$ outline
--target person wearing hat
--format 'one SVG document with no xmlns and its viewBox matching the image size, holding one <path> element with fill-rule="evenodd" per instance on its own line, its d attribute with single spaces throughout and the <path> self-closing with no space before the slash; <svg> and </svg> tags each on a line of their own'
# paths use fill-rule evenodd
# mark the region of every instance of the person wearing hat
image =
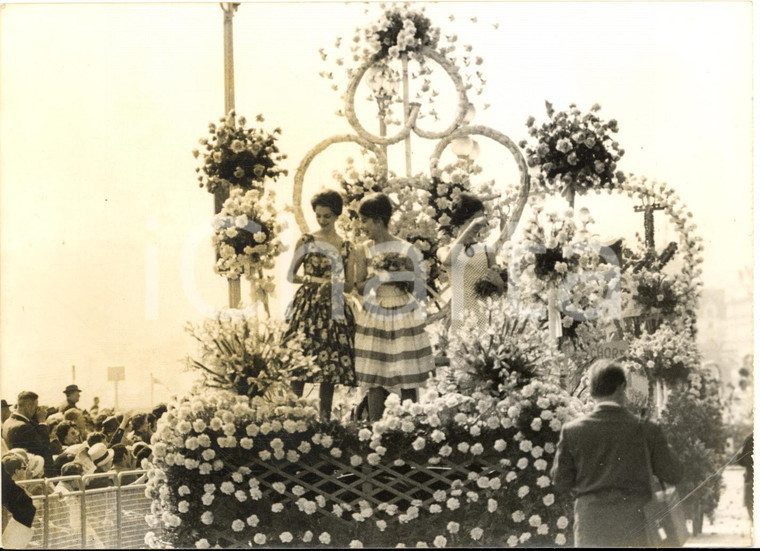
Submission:
<svg viewBox="0 0 760 551">
<path fill-rule="evenodd" d="M 53 460 L 50 445 L 49 429 L 45 422 L 47 415 L 48 409 L 44 407 L 39 407 L 37 394 L 29 391 L 23 391 L 18 396 L 16 409 L 3 425 L 3 436 L 9 448 L 22 448 L 43 458 L 45 465 L 45 476 L 52 476 L 53 466 Z"/>
<path fill-rule="evenodd" d="M 69 409 L 76 408 L 76 405 L 80 398 L 80 394 L 81 390 L 76 384 L 71 384 L 66 387 L 63 392 L 66 396 L 66 401 L 57 409 L 62 413 L 66 412 Z"/>
<path fill-rule="evenodd" d="M 113 450 L 108 448 L 106 444 L 101 441 L 89 447 L 88 454 L 90 459 L 96 468 L 94 474 L 98 474 L 105 473 L 111 470 L 115 453 Z M 101 488 L 111 486 L 112 480 L 106 477 L 96 478 L 89 480 L 86 488 Z"/>
<path fill-rule="evenodd" d="M 5 399 L 2 399 L 2 401 L 1 418 L 0 423 L 3 423 L 10 417 L 11 413 L 10 405 L 8 403 Z"/>
</svg>

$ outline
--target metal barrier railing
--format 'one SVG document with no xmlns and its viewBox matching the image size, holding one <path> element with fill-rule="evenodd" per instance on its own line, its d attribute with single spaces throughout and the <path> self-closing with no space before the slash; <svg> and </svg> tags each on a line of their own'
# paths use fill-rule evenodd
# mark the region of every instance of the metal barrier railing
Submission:
<svg viewBox="0 0 760 551">
<path fill-rule="evenodd" d="M 42 549 L 132 549 L 145 548 L 144 536 L 150 530 L 144 518 L 150 511 L 151 500 L 145 496 L 146 482 L 146 470 L 118 472 L 22 481 L 17 483 L 30 495 L 37 510 L 32 527 L 32 538 L 28 547 Z"/>
</svg>

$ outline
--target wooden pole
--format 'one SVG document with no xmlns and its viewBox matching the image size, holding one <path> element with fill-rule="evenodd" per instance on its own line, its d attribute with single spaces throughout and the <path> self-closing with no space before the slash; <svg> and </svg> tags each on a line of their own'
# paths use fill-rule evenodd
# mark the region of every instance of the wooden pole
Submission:
<svg viewBox="0 0 760 551">
<path fill-rule="evenodd" d="M 222 3 L 221 5 L 224 15 L 224 83 L 225 115 L 230 113 L 235 107 L 234 84 L 233 27 L 232 23 L 234 15 L 240 3 Z M 239 277 L 238 279 L 228 279 L 228 303 L 230 308 L 239 308 L 241 301 L 241 285 Z M 223 204 L 229 195 L 225 189 L 215 194 L 215 213 L 220 212 Z"/>
<path fill-rule="evenodd" d="M 408 55 L 405 52 L 402 56 L 403 92 L 404 123 L 406 124 L 410 115 L 409 111 L 410 107 L 409 94 Z M 411 148 L 411 132 L 408 132 L 405 138 L 405 149 L 406 177 L 412 177 Z"/>
</svg>

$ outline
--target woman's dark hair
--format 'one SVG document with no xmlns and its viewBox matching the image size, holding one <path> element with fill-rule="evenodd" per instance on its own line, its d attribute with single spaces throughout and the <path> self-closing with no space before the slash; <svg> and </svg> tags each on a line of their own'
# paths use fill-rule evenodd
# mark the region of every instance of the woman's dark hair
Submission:
<svg viewBox="0 0 760 551">
<path fill-rule="evenodd" d="M 341 215 L 343 208 L 343 201 L 341 196 L 338 192 L 331 190 L 325 190 L 314 195 L 311 199 L 311 206 L 314 211 L 317 206 L 327 207 L 337 216 Z"/>
<path fill-rule="evenodd" d="M 98 443 L 106 443 L 106 439 L 107 439 L 106 435 L 102 432 L 94 432 L 89 434 L 87 438 L 87 443 L 89 447 L 93 446 Z"/>
<path fill-rule="evenodd" d="M 84 469 L 82 464 L 73 461 L 63 465 L 61 469 L 61 476 L 78 476 L 84 474 Z"/>
<path fill-rule="evenodd" d="M 459 227 L 476 213 L 484 209 L 484 203 L 475 194 L 468 192 L 462 192 L 453 204 L 450 225 L 453 227 Z"/>
<path fill-rule="evenodd" d="M 382 193 L 372 193 L 361 200 L 359 207 L 359 214 L 368 218 L 378 219 L 387 227 L 389 223 L 393 210 L 392 204 L 388 196 Z"/>
<path fill-rule="evenodd" d="M 77 427 L 73 422 L 69 421 L 62 421 L 55 429 L 55 436 L 62 445 L 68 433 L 72 429 L 76 429 Z"/>
<path fill-rule="evenodd" d="M 617 360 L 599 359 L 591 366 L 589 379 L 591 396 L 595 398 L 600 398 L 610 396 L 622 385 L 627 384 L 627 378 L 625 369 Z"/>
</svg>

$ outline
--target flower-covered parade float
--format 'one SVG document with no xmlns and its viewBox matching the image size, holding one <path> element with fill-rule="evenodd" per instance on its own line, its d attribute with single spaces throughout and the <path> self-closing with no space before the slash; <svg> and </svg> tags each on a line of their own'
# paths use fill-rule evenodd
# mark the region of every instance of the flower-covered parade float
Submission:
<svg viewBox="0 0 760 551">
<path fill-rule="evenodd" d="M 305 176 L 313 159 L 335 143 L 355 143 L 362 151 L 362 161 L 350 161 L 333 175 L 347 205 L 340 223 L 347 237 L 358 239 L 358 202 L 367 192 L 385 191 L 398 203 L 390 227 L 422 252 L 429 298 L 427 327 L 440 365 L 414 403 L 390 393 L 382 419 L 372 424 L 345 413 L 324 422 L 312 400 L 294 396 L 289 381 L 313 370 L 313 358 L 302 353 L 295 338 L 282 343 L 283 322 L 267 317 L 266 303 L 220 310 L 215 317 L 187 327 L 200 346 L 187 363 L 204 377 L 194 391 L 172 402 L 158 424 L 147 492 L 153 498 L 146 541 L 151 547 L 374 546 L 572 546 L 572 500 L 553 490 L 549 474 L 562 425 L 592 408 L 583 374 L 609 342 L 615 342 L 631 372 L 643 382 L 641 395 L 630 407 L 663 423 L 676 453 L 691 465 L 679 491 L 688 498 L 694 518 L 714 511 L 721 483 L 701 483 L 724 460 L 720 405 L 696 350 L 694 319 L 699 290 L 701 244 L 686 208 L 667 185 L 621 172 L 616 165 L 625 152 L 615 140 L 617 121 L 604 121 L 596 104 L 586 115 L 573 105 L 561 112 L 547 102 L 547 123 L 528 118 L 528 137 L 518 145 L 496 129 L 472 124 L 476 107 L 468 97 L 483 87 L 482 60 L 440 32 L 423 10 L 395 5 L 383 8 L 379 19 L 349 41 L 348 84 L 342 111 L 355 133 L 326 138 L 305 155 L 294 177 L 294 211 L 301 230 L 307 230 L 301 199 Z M 232 113 L 210 126 L 211 139 L 204 139 L 199 180 L 211 193 L 225 188 L 230 195 L 213 221 L 217 273 L 231 279 L 248 278 L 259 300 L 275 290 L 270 271 L 283 248 L 272 183 L 283 174 L 274 133 L 247 128 L 245 119 Z M 455 334 L 449 334 L 451 282 L 436 253 L 452 241 L 449 224 L 454 202 L 465 190 L 483 196 L 493 231 L 507 237 L 494 266 L 508 283 L 503 291 L 480 284 L 480 302 Z M 589 211 L 575 208 L 578 198 L 594 193 L 622 194 L 642 203 L 646 235 L 635 242 L 606 246 L 587 231 Z M 516 180 L 501 185 L 485 180 L 472 152 L 479 147 L 473 136 L 485 137 L 506 148 L 516 167 Z M 452 122 L 443 130 L 425 130 L 440 118 L 431 106 L 441 77 L 452 80 L 457 100 Z M 650 229 L 653 209 L 665 210 L 680 239 L 656 251 Z M 353 102 L 363 82 L 378 108 L 377 135 L 360 124 Z M 410 174 L 411 136 L 436 142 L 427 173 Z M 389 170 L 387 148 L 403 143 L 408 162 L 403 176 Z M 553 196 L 566 199 L 567 208 L 556 213 L 547 205 Z M 457 162 L 438 166 L 445 149 L 453 149 Z M 458 62 L 473 69 L 462 76 Z"/>
</svg>

